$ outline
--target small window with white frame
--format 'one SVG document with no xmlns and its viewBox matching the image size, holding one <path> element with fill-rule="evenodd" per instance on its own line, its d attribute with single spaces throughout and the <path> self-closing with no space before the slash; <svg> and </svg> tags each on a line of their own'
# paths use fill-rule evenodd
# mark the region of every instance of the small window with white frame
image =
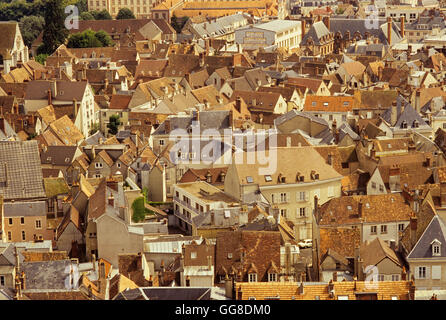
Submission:
<svg viewBox="0 0 446 320">
<path fill-rule="evenodd" d="M 436 239 L 431 242 L 432 250 L 432 256 L 440 256 L 441 254 L 441 242 L 438 240 Z"/>
<path fill-rule="evenodd" d="M 191 259 L 196 259 L 197 257 L 197 252 L 191 252 Z"/>
<path fill-rule="evenodd" d="M 248 276 L 248 282 L 257 282 L 257 274 L 255 273 L 249 273 Z"/>
<path fill-rule="evenodd" d="M 277 274 L 275 273 L 268 273 L 268 281 L 271 282 L 277 282 Z"/>
</svg>

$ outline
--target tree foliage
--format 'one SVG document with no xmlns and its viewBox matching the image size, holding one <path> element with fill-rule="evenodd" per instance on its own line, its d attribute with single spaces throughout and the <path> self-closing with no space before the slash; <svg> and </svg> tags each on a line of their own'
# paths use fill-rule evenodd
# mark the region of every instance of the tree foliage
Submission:
<svg viewBox="0 0 446 320">
<path fill-rule="evenodd" d="M 46 0 L 45 5 L 45 24 L 43 30 L 43 43 L 44 45 L 42 51 L 49 54 L 53 53 L 57 48 L 59 46 L 64 43 L 68 34 L 68 30 L 64 26 L 66 15 L 64 11 L 63 0 Z"/>
<path fill-rule="evenodd" d="M 178 33 L 181 33 L 182 30 L 189 18 L 188 17 L 184 17 L 180 18 L 176 17 L 175 14 L 174 14 L 171 19 L 171 24 L 172 28 Z"/>
<path fill-rule="evenodd" d="M 84 12 L 80 14 L 80 19 L 83 20 L 95 20 L 94 16 L 89 12 Z"/>
<path fill-rule="evenodd" d="M 37 0 L 32 2 L 28 2 L 23 0 L 15 0 L 17 1 L 0 2 L 0 21 L 20 21 L 20 19 L 26 16 L 44 16 L 45 4 L 41 0 Z"/>
<path fill-rule="evenodd" d="M 113 115 L 109 117 L 109 122 L 107 125 L 108 130 L 109 128 L 109 133 L 112 135 L 116 135 L 118 131 L 118 129 L 121 124 L 120 120 L 119 115 Z"/>
<path fill-rule="evenodd" d="M 103 30 L 96 32 L 90 29 L 89 29 L 82 32 L 78 33 L 71 34 L 68 39 L 67 46 L 69 48 L 81 48 L 102 47 L 106 47 L 111 45 L 112 43 L 111 37 Z"/>
<path fill-rule="evenodd" d="M 90 11 L 90 12 L 96 20 L 112 20 L 112 18 L 109 12 L 105 9 L 101 11 Z"/>
<path fill-rule="evenodd" d="M 128 8 L 121 8 L 118 12 L 116 19 L 136 19 L 136 18 L 132 11 Z"/>
<path fill-rule="evenodd" d="M 138 197 L 133 201 L 132 206 L 133 213 L 132 218 L 133 222 L 139 222 L 144 221 L 146 215 L 146 211 L 144 197 Z"/>
<path fill-rule="evenodd" d="M 48 54 L 39 54 L 35 57 L 35 61 L 36 61 L 41 64 L 44 65 L 46 60 L 48 56 Z"/>
<path fill-rule="evenodd" d="M 20 29 L 24 42 L 26 46 L 30 47 L 34 41 L 39 35 L 42 31 L 45 24 L 45 19 L 41 16 L 25 16 L 27 17 L 22 17 L 19 22 L 19 25 Z"/>
</svg>

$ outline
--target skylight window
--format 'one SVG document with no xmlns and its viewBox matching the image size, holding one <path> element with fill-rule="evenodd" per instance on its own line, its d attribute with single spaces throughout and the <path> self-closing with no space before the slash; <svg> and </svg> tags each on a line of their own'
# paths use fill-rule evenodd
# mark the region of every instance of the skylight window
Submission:
<svg viewBox="0 0 446 320">
<path fill-rule="evenodd" d="M 251 176 L 247 176 L 246 179 L 247 183 L 253 183 L 254 182 L 252 177 Z"/>
<path fill-rule="evenodd" d="M 265 181 L 267 182 L 271 182 L 272 180 L 272 179 L 271 175 L 265 175 Z"/>
</svg>

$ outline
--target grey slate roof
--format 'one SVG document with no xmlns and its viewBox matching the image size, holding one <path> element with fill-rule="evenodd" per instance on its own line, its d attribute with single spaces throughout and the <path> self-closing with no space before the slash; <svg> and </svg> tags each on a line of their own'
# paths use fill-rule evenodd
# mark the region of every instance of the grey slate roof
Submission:
<svg viewBox="0 0 446 320">
<path fill-rule="evenodd" d="M 118 294 L 113 300 L 211 300 L 211 288 L 187 287 L 144 287 L 146 288 L 141 288 L 126 290 Z"/>
<path fill-rule="evenodd" d="M 363 37 L 366 31 L 379 39 L 382 44 L 388 45 L 387 36 L 387 23 L 386 19 L 378 19 L 378 29 L 371 28 L 367 28 L 370 22 L 366 19 L 359 19 L 337 18 L 331 18 L 330 21 L 330 31 L 336 34 L 336 32 L 340 32 L 343 37 L 348 31 L 350 33 L 350 37 L 353 37 L 354 33 L 358 31 Z M 399 30 L 398 26 L 394 23 L 392 23 L 392 39 L 391 44 L 399 43 L 402 39 Z"/>
<path fill-rule="evenodd" d="M 26 262 L 23 262 L 21 269 L 25 272 L 26 278 L 26 289 L 67 289 L 65 283 L 68 278 L 70 274 L 70 268 L 72 264 L 71 260 L 59 260 L 55 261 Z"/>
<path fill-rule="evenodd" d="M 401 125 L 405 120 L 407 124 L 407 128 L 410 128 L 414 127 L 414 121 L 418 121 L 419 127 L 420 128 L 424 127 L 429 129 L 429 125 L 423 120 L 421 116 L 412 106 L 409 102 L 401 96 L 397 96 L 397 123 L 392 127 L 397 128 L 401 128 Z M 391 111 L 392 107 L 388 108 L 381 116 L 387 123 L 391 123 Z M 404 110 L 400 107 L 404 104 Z"/>
<path fill-rule="evenodd" d="M 77 146 L 48 146 L 46 150 L 41 153 L 41 164 L 50 164 L 60 166 L 67 166 L 71 165 L 77 149 Z"/>
<path fill-rule="evenodd" d="M 98 130 L 98 131 L 84 140 L 87 146 L 88 145 L 97 145 L 99 144 L 99 140 L 102 139 L 104 141 L 106 140 L 104 136 L 101 131 Z"/>
<path fill-rule="evenodd" d="M 339 140 L 341 140 L 346 136 L 344 135 L 349 135 L 354 141 L 360 140 L 359 134 L 358 136 L 351 128 L 348 124 L 344 123 L 339 127 Z"/>
<path fill-rule="evenodd" d="M 229 119 L 229 111 L 225 110 L 223 111 L 201 111 L 199 114 L 199 119 L 200 131 L 202 134 L 204 130 L 209 129 L 221 130 L 225 129 L 230 128 Z M 170 126 L 171 130 L 180 129 L 186 130 L 192 126 L 194 119 L 193 114 L 188 116 L 179 116 L 169 117 L 170 121 Z M 165 127 L 165 122 L 163 122 L 154 132 L 152 135 L 162 135 L 166 134 Z"/>
<path fill-rule="evenodd" d="M 18 199 L 28 199 L 46 197 L 43 185 L 43 178 L 37 141 L 25 141 L 21 142 L 13 141 L 0 141 L 0 196 L 3 196 L 5 200 Z"/>
<path fill-rule="evenodd" d="M 304 44 L 309 40 L 307 39 L 311 37 L 314 43 L 314 44 L 318 45 L 321 44 L 320 39 L 324 36 L 329 34 L 330 32 L 322 21 L 321 21 L 314 23 L 309 30 L 304 36 L 302 40 L 301 44 Z"/>
<path fill-rule="evenodd" d="M 414 247 L 407 257 L 409 259 L 432 258 L 432 252 L 431 243 L 436 239 L 441 243 L 440 250 L 440 256 L 434 256 L 434 258 L 446 258 L 446 226 L 444 221 L 437 215 L 435 215 Z"/>
<path fill-rule="evenodd" d="M 38 216 L 46 216 L 46 205 L 45 201 L 34 201 L 32 202 L 17 202 L 11 203 L 13 202 L 4 203 L 4 217 L 15 217 Z"/>
</svg>

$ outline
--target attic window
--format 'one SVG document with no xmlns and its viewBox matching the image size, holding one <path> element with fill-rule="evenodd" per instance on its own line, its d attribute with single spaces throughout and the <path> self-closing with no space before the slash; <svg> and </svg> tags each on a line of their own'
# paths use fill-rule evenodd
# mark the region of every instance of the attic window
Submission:
<svg viewBox="0 0 446 320">
<path fill-rule="evenodd" d="M 251 176 L 247 176 L 246 179 L 247 183 L 253 183 L 253 178 Z"/>
<path fill-rule="evenodd" d="M 196 259 L 197 257 L 197 252 L 191 252 L 191 259 Z"/>
<path fill-rule="evenodd" d="M 388 144 L 388 148 L 391 148 L 392 147 L 391 144 Z"/>
<path fill-rule="evenodd" d="M 314 107 L 318 104 L 314 101 L 312 103 L 313 108 Z"/>
<path fill-rule="evenodd" d="M 392 197 L 390 198 L 392 203 L 396 200 Z"/>
<path fill-rule="evenodd" d="M 227 259 L 232 259 L 233 256 L 232 253 L 228 253 L 227 257 L 229 258 Z"/>
<path fill-rule="evenodd" d="M 343 103 L 344 106 L 348 106 L 349 104 L 350 103 L 346 101 L 344 102 Z"/>
<path fill-rule="evenodd" d="M 432 256 L 440 256 L 441 254 L 441 249 L 440 251 L 441 245 L 441 244 L 436 238 L 433 242 L 432 240 L 431 246 L 432 244 Z"/>
<path fill-rule="evenodd" d="M 271 175 L 265 175 L 265 181 L 267 182 L 271 182 L 272 180 L 272 179 Z"/>
<path fill-rule="evenodd" d="M 324 102 L 323 104 L 326 108 L 328 106 L 328 102 Z"/>
<path fill-rule="evenodd" d="M 366 208 L 370 209 L 368 208 L 370 208 L 370 204 L 368 203 L 366 203 Z"/>
<path fill-rule="evenodd" d="M 347 209 L 351 211 L 352 210 L 352 206 L 349 205 L 348 204 Z"/>
</svg>

